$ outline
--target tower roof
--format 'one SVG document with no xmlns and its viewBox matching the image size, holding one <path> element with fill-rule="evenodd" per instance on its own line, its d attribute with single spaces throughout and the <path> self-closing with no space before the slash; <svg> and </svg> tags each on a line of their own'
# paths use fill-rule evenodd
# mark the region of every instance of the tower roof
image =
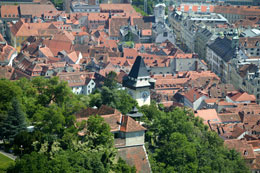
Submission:
<svg viewBox="0 0 260 173">
<path fill-rule="evenodd" d="M 144 61 L 141 56 L 137 56 L 137 57 L 128 76 L 131 77 L 135 78 L 142 77 L 150 76 L 147 69 L 145 64 Z"/>
</svg>

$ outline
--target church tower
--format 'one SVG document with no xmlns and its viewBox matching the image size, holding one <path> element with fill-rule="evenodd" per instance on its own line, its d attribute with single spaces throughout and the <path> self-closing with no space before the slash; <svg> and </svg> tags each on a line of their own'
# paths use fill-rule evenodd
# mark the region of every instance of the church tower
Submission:
<svg viewBox="0 0 260 173">
<path fill-rule="evenodd" d="M 130 72 L 126 78 L 124 78 L 123 82 L 123 86 L 127 88 L 128 93 L 137 101 L 139 106 L 148 105 L 150 105 L 150 86 L 151 88 L 150 79 L 151 79 L 145 64 L 144 61 L 141 56 L 138 56 L 135 61 Z"/>
</svg>

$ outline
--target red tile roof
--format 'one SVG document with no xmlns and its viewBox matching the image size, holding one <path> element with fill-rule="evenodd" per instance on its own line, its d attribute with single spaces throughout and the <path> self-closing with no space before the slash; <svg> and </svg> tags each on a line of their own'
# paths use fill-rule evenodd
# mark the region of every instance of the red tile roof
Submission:
<svg viewBox="0 0 260 173">
<path fill-rule="evenodd" d="M 200 92 L 194 89 L 190 89 L 189 91 L 185 93 L 184 97 L 185 97 L 192 103 L 199 99 L 199 98 L 203 96 L 204 95 Z"/>
<path fill-rule="evenodd" d="M 217 124 L 221 122 L 219 118 L 215 109 L 206 109 L 204 110 L 197 110 L 197 113 L 195 113 L 195 117 L 199 117 L 203 119 L 204 120 L 204 124 L 208 125 L 209 120 L 210 122 L 210 124 Z"/>
<path fill-rule="evenodd" d="M 118 150 L 118 154 L 122 159 L 126 161 L 126 163 L 132 166 L 135 166 L 137 170 L 138 173 L 147 173 L 151 172 L 151 167 L 150 169 L 149 161 L 147 156 L 146 151 L 144 146 L 135 146 L 133 147 L 119 148 Z"/>
<path fill-rule="evenodd" d="M 246 159 L 255 159 L 256 157 L 254 153 L 252 145 L 247 143 L 247 141 L 243 140 L 234 139 L 230 140 L 225 140 L 224 143 L 229 149 L 234 149 L 240 153 L 241 153 L 242 156 Z"/>
<path fill-rule="evenodd" d="M 87 120 L 90 115 L 99 115 L 103 117 L 105 121 L 105 122 L 109 124 L 112 132 L 116 131 L 129 132 L 143 131 L 146 130 L 146 129 L 135 121 L 135 120 L 128 116 L 124 115 L 123 115 L 116 109 L 109 107 L 105 105 L 102 105 L 99 109 L 95 109 L 91 108 L 84 109 L 80 111 L 76 114 L 77 121 Z"/>
<path fill-rule="evenodd" d="M 249 16 L 260 16 L 260 8 L 257 6 L 242 6 L 226 5 L 217 5 L 219 6 L 215 6 L 214 11 L 215 13 L 232 14 L 242 15 Z"/>
<path fill-rule="evenodd" d="M 2 5 L 1 8 L 1 18 L 19 18 L 18 7 L 17 5 Z"/>
<path fill-rule="evenodd" d="M 129 116 L 124 115 L 122 118 L 121 124 L 120 131 L 127 132 L 131 132 L 142 131 L 147 130 L 144 127 L 139 124 L 133 119 Z"/>
<path fill-rule="evenodd" d="M 119 37 L 120 35 L 120 27 L 123 26 L 124 26 L 128 25 L 128 18 L 112 18 L 110 19 L 109 20 L 109 36 L 112 37 Z"/>
<path fill-rule="evenodd" d="M 42 14 L 44 14 L 44 12 L 48 11 L 52 11 L 56 12 L 57 10 L 54 6 L 53 4 L 20 4 L 20 12 L 22 16 L 30 15 L 34 17 L 34 16 L 41 17 Z"/>
<path fill-rule="evenodd" d="M 233 95 L 232 93 L 227 96 L 229 96 L 231 100 L 238 102 L 248 101 L 255 102 L 256 98 L 254 95 L 249 95 L 249 94 L 245 92 L 243 93 L 239 92 Z"/>
<path fill-rule="evenodd" d="M 211 14 L 214 10 L 214 5 L 206 5 L 190 4 L 181 4 L 179 8 L 178 6 L 178 10 L 180 11 L 187 12 L 204 12 L 202 13 L 211 12 Z M 200 11 L 199 9 L 200 7 Z M 208 10 L 209 8 L 209 12 Z"/>
<path fill-rule="evenodd" d="M 11 56 L 15 54 L 16 53 L 16 49 L 13 47 L 9 45 L 5 44 L 0 44 L 0 62 L 6 62 L 6 63 L 10 61 Z"/>
</svg>

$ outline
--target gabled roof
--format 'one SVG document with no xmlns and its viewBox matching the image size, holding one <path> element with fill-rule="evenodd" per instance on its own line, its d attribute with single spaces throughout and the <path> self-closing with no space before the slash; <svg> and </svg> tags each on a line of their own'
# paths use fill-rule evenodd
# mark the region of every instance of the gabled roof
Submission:
<svg viewBox="0 0 260 173">
<path fill-rule="evenodd" d="M 233 95 L 229 95 L 229 96 L 231 100 L 240 102 L 241 101 L 255 101 L 256 99 L 254 95 L 249 95 L 249 94 L 245 92 L 243 93 L 239 92 Z"/>
<path fill-rule="evenodd" d="M 53 4 L 20 4 L 20 12 L 22 16 L 25 15 L 41 17 L 42 13 L 43 15 L 45 11 L 51 11 L 56 12 L 57 10 L 54 6 Z"/>
<path fill-rule="evenodd" d="M 147 130 L 144 127 L 139 124 L 133 119 L 129 116 L 125 116 L 125 114 L 122 118 L 120 131 L 127 132 L 131 132 L 142 131 Z"/>
<path fill-rule="evenodd" d="M 124 115 L 116 109 L 105 105 L 102 105 L 99 109 L 89 108 L 83 109 L 77 113 L 76 114 L 77 121 L 87 120 L 91 115 L 99 115 L 104 118 L 105 122 L 109 124 L 110 127 L 112 132 L 116 131 L 129 132 L 133 132 L 142 131 L 146 130 L 142 125 L 138 124 L 135 120 L 128 116 Z"/>
<path fill-rule="evenodd" d="M 186 93 L 185 93 L 184 97 L 185 97 L 192 103 L 193 103 L 201 97 L 204 95 L 200 92 L 199 93 L 196 89 L 192 89 L 190 90 Z"/>
<path fill-rule="evenodd" d="M 135 78 L 142 77 L 150 76 L 147 69 L 145 64 L 144 61 L 141 56 L 137 56 L 137 57 L 128 76 L 131 77 Z"/>
<path fill-rule="evenodd" d="M 212 51 L 213 51 L 226 62 L 228 62 L 232 59 L 234 54 L 236 50 L 236 49 L 231 47 L 231 43 L 233 42 L 226 37 L 225 36 L 222 40 L 222 38 L 218 37 L 213 43 L 208 46 Z"/>
</svg>

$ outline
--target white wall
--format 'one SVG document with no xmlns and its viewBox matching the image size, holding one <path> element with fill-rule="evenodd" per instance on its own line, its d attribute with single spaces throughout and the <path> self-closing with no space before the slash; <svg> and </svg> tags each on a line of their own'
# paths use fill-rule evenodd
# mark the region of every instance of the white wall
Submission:
<svg viewBox="0 0 260 173">
<path fill-rule="evenodd" d="M 140 145 L 144 144 L 144 133 L 145 135 L 144 131 L 140 131 L 136 132 L 131 132 L 125 133 L 126 141 L 126 146 Z"/>
<path fill-rule="evenodd" d="M 203 100 L 207 99 L 207 97 L 205 96 L 203 96 L 201 97 L 193 103 L 193 109 L 196 110 L 198 109 L 201 104 Z"/>
<path fill-rule="evenodd" d="M 226 96 L 226 101 L 232 103 L 247 103 L 248 104 L 252 102 L 250 101 L 233 101 L 230 97 Z"/>
<path fill-rule="evenodd" d="M 139 106 L 148 105 L 150 105 L 150 92 L 149 88 L 141 88 L 143 89 L 131 90 L 131 91 L 133 95 L 133 98 L 137 101 Z M 144 92 L 144 91 L 148 92 L 148 98 L 144 99 L 142 97 L 142 92 Z"/>
<path fill-rule="evenodd" d="M 8 64 L 8 66 L 11 66 L 12 68 L 14 58 L 17 56 L 17 51 L 14 51 L 16 52 L 12 54 L 10 60 Z"/>
</svg>

